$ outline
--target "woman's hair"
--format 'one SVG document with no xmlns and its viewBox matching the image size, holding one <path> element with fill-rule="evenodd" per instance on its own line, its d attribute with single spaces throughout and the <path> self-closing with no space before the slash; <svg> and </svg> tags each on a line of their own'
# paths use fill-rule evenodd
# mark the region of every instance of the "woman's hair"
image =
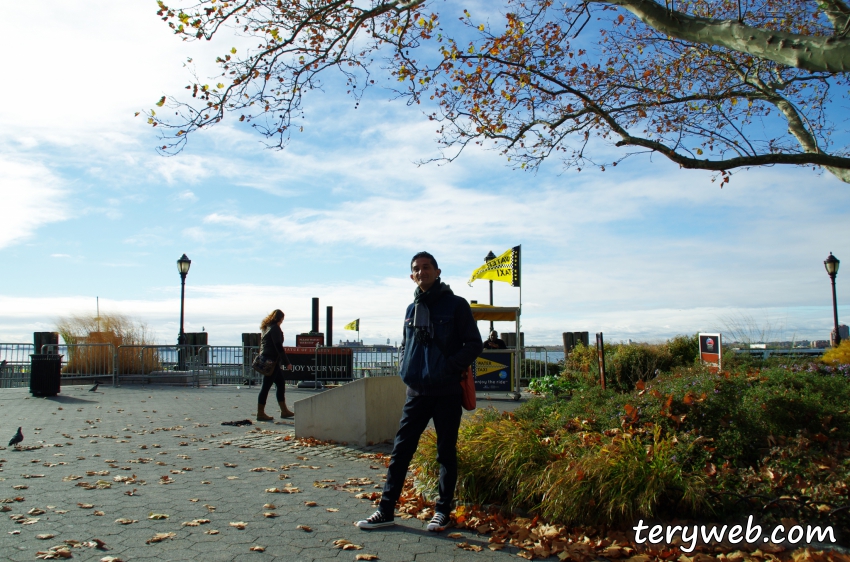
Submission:
<svg viewBox="0 0 850 562">
<path fill-rule="evenodd" d="M 273 324 L 280 322 L 284 317 L 284 313 L 279 309 L 275 309 L 261 321 L 260 328 L 262 330 L 264 330 Z"/>
</svg>

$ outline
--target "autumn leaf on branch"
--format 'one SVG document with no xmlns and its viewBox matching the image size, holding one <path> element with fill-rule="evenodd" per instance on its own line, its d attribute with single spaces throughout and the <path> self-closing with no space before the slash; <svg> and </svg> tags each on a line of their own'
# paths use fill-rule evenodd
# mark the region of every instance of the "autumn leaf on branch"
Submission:
<svg viewBox="0 0 850 562">
<path fill-rule="evenodd" d="M 348 2 L 288 3 L 252 0 L 236 5 L 204 0 L 191 7 L 160 9 L 160 17 L 184 40 L 200 40 L 235 31 L 256 40 L 258 47 L 248 53 L 225 48 L 215 60 L 220 75 L 209 83 L 194 77 L 184 97 L 162 96 L 155 105 L 175 110 L 167 117 L 147 110 L 150 125 L 160 127 L 166 154 L 181 150 L 194 131 L 210 127 L 231 115 L 262 134 L 274 148 L 286 146 L 294 120 L 304 114 L 305 98 L 327 74 L 336 73 L 356 106 L 377 72 L 397 83 L 394 93 L 413 105 L 426 104 L 429 119 L 439 122 L 444 161 L 454 160 L 469 144 L 499 149 L 517 168 L 532 169 L 554 156 L 571 168 L 615 166 L 629 156 L 653 151 L 686 168 L 712 171 L 726 183 L 732 169 L 779 164 L 821 167 L 845 182 L 850 180 L 850 157 L 836 102 L 847 88 L 850 68 L 850 17 L 846 8 L 824 9 L 814 0 L 783 0 L 745 7 L 720 0 L 673 4 L 652 0 L 570 0 L 556 6 L 547 0 L 498 0 L 491 22 L 481 23 L 465 12 L 458 25 L 444 26 L 441 19 L 457 22 L 463 7 L 454 1 L 426 6 L 424 0 L 377 0 L 361 5 Z M 620 148 L 617 157 L 604 156 L 603 143 Z"/>
</svg>

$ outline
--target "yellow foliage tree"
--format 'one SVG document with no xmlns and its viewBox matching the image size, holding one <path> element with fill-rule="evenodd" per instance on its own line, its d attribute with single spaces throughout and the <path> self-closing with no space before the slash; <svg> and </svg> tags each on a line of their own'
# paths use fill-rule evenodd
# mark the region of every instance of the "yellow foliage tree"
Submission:
<svg viewBox="0 0 850 562">
<path fill-rule="evenodd" d="M 850 364 L 850 340 L 845 340 L 837 347 L 829 350 L 822 356 L 822 361 L 826 363 L 839 364 Z"/>
</svg>

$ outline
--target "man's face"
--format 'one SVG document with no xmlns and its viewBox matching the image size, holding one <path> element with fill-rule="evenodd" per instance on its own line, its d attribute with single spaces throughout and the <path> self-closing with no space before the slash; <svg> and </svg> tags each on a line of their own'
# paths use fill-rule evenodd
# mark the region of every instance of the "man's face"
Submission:
<svg viewBox="0 0 850 562">
<path fill-rule="evenodd" d="M 498 337 L 496 332 L 491 332 L 489 336 L 490 339 L 492 340 L 496 340 L 497 338 Z"/>
<path fill-rule="evenodd" d="M 422 291 L 426 291 L 435 283 L 436 278 L 440 276 L 441 270 L 434 268 L 432 261 L 428 258 L 417 258 L 412 264 L 410 277 L 419 287 Z"/>
</svg>

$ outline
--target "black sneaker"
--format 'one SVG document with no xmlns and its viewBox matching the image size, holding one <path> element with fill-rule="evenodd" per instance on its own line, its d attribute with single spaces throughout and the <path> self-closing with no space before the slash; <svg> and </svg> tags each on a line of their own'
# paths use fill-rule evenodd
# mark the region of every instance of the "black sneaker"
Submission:
<svg viewBox="0 0 850 562">
<path fill-rule="evenodd" d="M 370 516 L 369 518 L 355 522 L 355 526 L 364 530 L 368 530 L 395 525 L 393 515 L 387 515 L 379 509 Z"/>
<path fill-rule="evenodd" d="M 445 514 L 436 511 L 431 520 L 427 526 L 427 530 L 433 532 L 441 532 L 446 529 L 450 521 L 449 516 Z"/>
</svg>

